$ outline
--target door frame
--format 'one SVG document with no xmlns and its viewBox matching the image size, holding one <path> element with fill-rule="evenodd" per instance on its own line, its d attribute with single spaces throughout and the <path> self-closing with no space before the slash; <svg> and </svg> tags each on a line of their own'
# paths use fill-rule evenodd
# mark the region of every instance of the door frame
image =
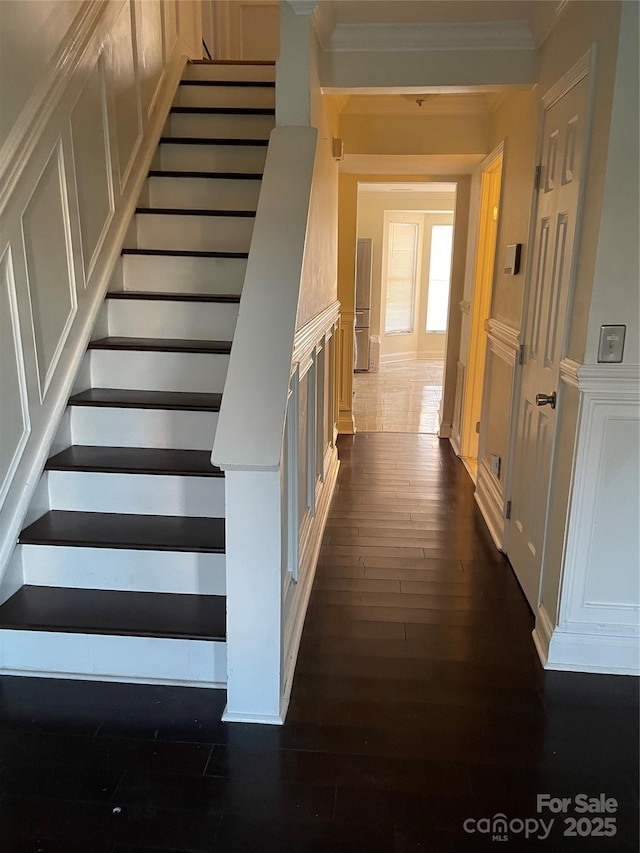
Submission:
<svg viewBox="0 0 640 853">
<path fill-rule="evenodd" d="M 482 162 L 479 167 L 481 178 L 478 221 L 474 265 L 473 289 L 470 300 L 470 322 L 469 343 L 466 361 L 466 373 L 462 406 L 460 441 L 460 456 L 463 461 L 468 458 L 472 432 L 475 428 L 471 408 L 472 397 L 476 396 L 480 403 L 479 412 L 479 419 L 481 422 L 484 397 L 486 373 L 486 357 L 481 371 L 474 364 L 475 358 L 480 348 L 487 345 L 485 323 L 479 311 L 479 300 L 484 296 L 483 303 L 487 309 L 487 319 L 492 314 L 497 254 L 500 239 L 501 225 L 500 212 L 503 204 L 504 184 L 504 171 L 506 148 L 504 139 Z M 500 173 L 500 189 L 498 203 L 499 211 L 495 238 L 494 257 L 490 275 L 484 276 L 484 270 L 479 267 L 485 251 L 484 238 L 488 212 L 488 188 L 484 181 L 485 175 L 494 169 L 498 160 L 501 160 Z M 470 475 L 475 480 L 471 471 Z"/>
<path fill-rule="evenodd" d="M 589 77 L 589 90 L 585 129 L 585 147 L 580 178 L 582 185 L 576 217 L 574 244 L 579 248 L 582 237 L 582 222 L 586 194 L 585 189 L 589 164 L 592 133 L 595 92 L 597 51 L 595 44 L 554 83 L 541 98 L 538 116 L 535 167 L 541 162 L 543 153 L 545 113 L 585 78 Z M 515 367 L 514 387 L 511 401 L 508 450 L 504 494 L 505 507 L 511 502 L 513 490 L 513 469 L 516 454 L 518 419 L 522 386 L 522 366 L 518 362 Z M 538 192 L 535 179 L 532 183 L 530 214 L 521 323 L 518 338 L 521 345 L 529 318 L 528 314 L 535 259 L 531 250 L 535 239 L 538 202 Z M 562 411 L 563 382 L 560 376 L 558 388 L 558 412 L 555 423 L 550 464 L 550 474 L 546 505 L 541 565 L 540 586 L 544 571 L 547 545 L 547 534 L 549 503 L 549 496 L 555 484 L 555 470 L 559 416 Z M 566 356 L 566 347 L 572 314 L 577 262 L 577 251 L 573 256 L 567 301 L 567 308 L 563 337 L 561 362 Z M 508 557 L 510 526 L 510 518 L 505 517 L 502 550 Z"/>
</svg>

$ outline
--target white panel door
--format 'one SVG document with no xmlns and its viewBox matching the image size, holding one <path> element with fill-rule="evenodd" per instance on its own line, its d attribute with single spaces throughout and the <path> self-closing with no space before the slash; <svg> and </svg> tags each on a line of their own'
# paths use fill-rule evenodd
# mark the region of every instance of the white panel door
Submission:
<svg viewBox="0 0 640 853">
<path fill-rule="evenodd" d="M 558 388 L 560 360 L 563 356 L 567 316 L 580 196 L 580 178 L 585 145 L 589 89 L 589 78 L 585 77 L 545 112 L 543 120 L 543 149 L 538 193 L 533 261 L 526 316 L 524 362 L 519 404 L 508 556 L 531 607 L 537 610 L 548 504 L 552 450 L 556 420 L 555 397 Z M 540 394 L 552 398 L 548 403 Z"/>
</svg>

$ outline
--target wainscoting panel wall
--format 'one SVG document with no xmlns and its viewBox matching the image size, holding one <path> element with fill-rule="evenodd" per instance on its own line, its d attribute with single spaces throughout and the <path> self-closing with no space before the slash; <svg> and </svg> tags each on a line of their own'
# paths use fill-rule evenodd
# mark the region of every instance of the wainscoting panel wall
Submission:
<svg viewBox="0 0 640 853">
<path fill-rule="evenodd" d="M 516 368 L 519 346 L 518 331 L 491 317 L 488 323 L 487 336 L 487 351 L 481 422 L 476 498 L 497 547 L 503 551 L 505 547 L 505 500 L 510 448 L 509 419 L 505 417 L 505 412 L 511 412 L 516 378 Z M 492 470 L 492 457 L 498 457 L 500 461 L 498 474 Z"/>
<path fill-rule="evenodd" d="M 186 58 L 201 56 L 196 24 L 200 4 L 194 0 L 115 0 L 106 2 L 83 3 L 42 78 L 37 82 L 0 151 L 0 436 L 0 600 L 7 596 L 1 582 L 80 361 L 107 284 Z M 178 38 L 178 22 L 184 17 L 188 24 Z"/>
<path fill-rule="evenodd" d="M 534 636 L 542 661 L 548 668 L 640 675 L 640 578 L 638 574 L 638 549 L 637 520 L 640 513 L 640 490 L 638 484 L 640 461 L 640 367 L 632 365 L 579 365 L 566 358 L 562 364 L 561 375 L 563 386 L 579 397 L 575 446 L 558 448 L 557 452 L 569 455 L 573 465 L 574 479 L 566 514 L 568 522 L 560 575 L 556 582 L 558 605 L 544 593 L 555 586 L 543 577 L 543 598 L 538 611 Z M 547 559 L 544 572 L 554 571 Z"/>
</svg>

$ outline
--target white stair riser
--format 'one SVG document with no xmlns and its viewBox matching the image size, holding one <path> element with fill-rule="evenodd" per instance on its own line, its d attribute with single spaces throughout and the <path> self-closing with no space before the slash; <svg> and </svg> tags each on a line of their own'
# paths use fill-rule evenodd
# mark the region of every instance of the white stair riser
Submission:
<svg viewBox="0 0 640 853">
<path fill-rule="evenodd" d="M 184 137 L 227 138 L 245 139 L 249 138 L 268 139 L 275 125 L 275 118 L 271 115 L 245 115 L 171 113 L 169 127 L 171 136 Z"/>
<path fill-rule="evenodd" d="M 214 393 L 221 393 L 224 388 L 229 359 L 228 355 L 208 353 L 122 351 L 116 350 L 93 350 L 89 352 L 92 387 L 103 388 Z"/>
<path fill-rule="evenodd" d="M 122 273 L 124 290 L 135 290 L 190 293 L 241 293 L 247 261 L 240 258 L 211 258 L 187 257 L 131 255 L 122 255 Z"/>
<path fill-rule="evenodd" d="M 163 338 L 181 338 L 193 340 L 232 340 L 238 315 L 238 303 L 224 303 L 204 302 L 120 299 L 108 298 L 103 309 L 107 311 L 109 334 L 113 336 Z"/>
<path fill-rule="evenodd" d="M 148 179 L 149 202 L 150 207 L 160 207 L 235 210 L 256 210 L 260 189 L 260 180 L 228 180 L 224 179 L 152 177 Z"/>
<path fill-rule="evenodd" d="M 219 413 L 193 411 L 73 406 L 71 417 L 72 443 L 82 445 L 128 447 L 142 447 L 208 450 L 212 449 Z"/>
<path fill-rule="evenodd" d="M 225 107 L 273 108 L 275 104 L 275 91 L 273 87 L 237 86 L 193 86 L 179 86 L 173 106 Z"/>
<path fill-rule="evenodd" d="M 189 215 L 144 215 L 138 214 L 136 218 L 137 248 L 167 248 L 184 251 L 203 251 L 248 252 L 254 223 L 254 217 L 220 217 Z"/>
<path fill-rule="evenodd" d="M 224 478 L 209 477 L 69 471 L 48 471 L 50 509 L 106 513 L 122 513 L 220 518 L 225 516 Z"/>
<path fill-rule="evenodd" d="M 2 632 L 2 643 L 0 647 L 0 673 L 23 675 L 52 674 L 56 676 L 87 679 L 194 685 L 214 687 L 226 684 L 226 643 L 196 640 L 37 631 L 6 630 Z"/>
<path fill-rule="evenodd" d="M 224 595 L 226 591 L 225 554 L 117 549 L 46 545 L 20 545 L 25 584 L 90 589 L 208 595 Z"/>
<path fill-rule="evenodd" d="M 193 64 L 189 63 L 185 68 L 184 79 L 199 80 L 259 81 L 275 81 L 275 65 L 259 65 L 213 64 L 199 63 Z"/>
<path fill-rule="evenodd" d="M 262 173 L 266 157 L 266 146 L 178 144 L 165 143 L 160 146 L 160 169 L 167 171 L 194 171 Z"/>
</svg>

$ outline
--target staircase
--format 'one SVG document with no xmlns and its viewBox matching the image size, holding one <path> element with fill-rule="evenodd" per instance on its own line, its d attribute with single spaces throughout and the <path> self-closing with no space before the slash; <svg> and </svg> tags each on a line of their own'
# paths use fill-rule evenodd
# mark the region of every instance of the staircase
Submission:
<svg viewBox="0 0 640 853">
<path fill-rule="evenodd" d="M 221 687 L 226 683 L 224 474 L 210 464 L 210 456 L 222 397 L 270 130 L 274 124 L 274 67 L 273 63 L 193 62 L 186 67 L 118 263 L 49 458 L 19 543 L 25 585 L 0 607 L 0 670 L 4 672 Z"/>
</svg>

